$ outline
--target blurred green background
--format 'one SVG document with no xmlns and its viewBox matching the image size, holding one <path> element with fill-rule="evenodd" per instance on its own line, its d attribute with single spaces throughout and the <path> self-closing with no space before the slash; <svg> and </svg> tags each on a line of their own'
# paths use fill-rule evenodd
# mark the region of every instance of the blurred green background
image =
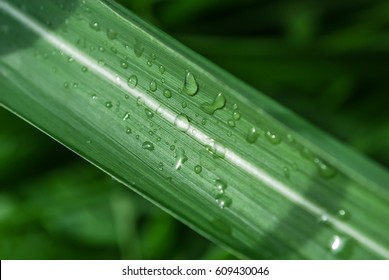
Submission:
<svg viewBox="0 0 389 280">
<path fill-rule="evenodd" d="M 389 94 L 389 0 L 329 0 L 325 1 L 305 0 L 292 1 L 276 0 L 121 0 L 120 2 L 140 16 L 254 87 L 270 96 L 347 144 L 385 166 L 389 167 L 389 114 L 387 98 Z M 226 259 L 234 257 L 194 232 L 51 139 L 0 107 L 0 259 Z"/>
</svg>

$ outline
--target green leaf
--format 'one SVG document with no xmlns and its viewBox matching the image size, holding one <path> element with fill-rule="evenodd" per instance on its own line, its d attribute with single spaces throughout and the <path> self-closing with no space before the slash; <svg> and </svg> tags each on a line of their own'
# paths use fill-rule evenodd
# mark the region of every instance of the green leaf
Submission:
<svg viewBox="0 0 389 280">
<path fill-rule="evenodd" d="M 0 104 L 46 133 L 211 240 L 228 248 L 239 257 L 297 259 L 370 259 L 389 258 L 389 225 L 381 221 L 389 214 L 388 172 L 325 134 L 291 112 L 212 64 L 112 1 L 56 1 L 44 0 L 24 2 L 25 1 L 0 1 L 1 34 L 0 85 Z"/>
</svg>

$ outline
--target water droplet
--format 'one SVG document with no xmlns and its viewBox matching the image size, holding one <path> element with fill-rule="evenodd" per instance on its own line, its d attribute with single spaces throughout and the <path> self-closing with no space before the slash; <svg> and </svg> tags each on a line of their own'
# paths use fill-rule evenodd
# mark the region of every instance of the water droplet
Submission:
<svg viewBox="0 0 389 280">
<path fill-rule="evenodd" d="M 111 49 L 111 51 L 115 54 L 119 53 L 118 52 L 116 48 L 112 46 Z"/>
<path fill-rule="evenodd" d="M 136 104 L 139 106 L 143 106 L 144 105 L 144 101 L 143 100 L 139 95 L 136 99 Z"/>
<path fill-rule="evenodd" d="M 126 130 L 126 134 L 131 134 L 132 133 L 132 129 L 129 127 L 127 127 Z"/>
<path fill-rule="evenodd" d="M 128 63 L 126 61 L 122 60 L 120 63 L 121 68 L 126 69 L 128 68 Z"/>
<path fill-rule="evenodd" d="M 181 103 L 182 108 L 186 108 L 187 107 L 187 103 L 188 102 L 184 101 Z"/>
<path fill-rule="evenodd" d="M 138 58 L 141 57 L 144 51 L 143 43 L 140 40 L 136 39 L 135 38 L 134 53 Z"/>
<path fill-rule="evenodd" d="M 185 151 L 181 148 L 179 148 L 176 153 L 175 157 L 177 158 L 177 163 L 176 161 L 175 169 L 177 170 L 181 169 L 182 165 L 188 160 L 188 158 L 185 153 Z"/>
<path fill-rule="evenodd" d="M 94 98 L 94 100 L 98 98 L 96 94 L 92 94 L 91 96 L 93 100 Z"/>
<path fill-rule="evenodd" d="M 84 73 L 88 71 L 88 68 L 84 66 L 81 68 L 82 72 L 84 72 Z"/>
<path fill-rule="evenodd" d="M 126 112 L 123 117 L 123 121 L 124 121 L 130 118 L 130 116 L 131 116 L 129 112 Z"/>
<path fill-rule="evenodd" d="M 115 32 L 113 29 L 108 28 L 107 31 L 107 35 L 108 39 L 112 40 L 116 38 L 117 36 L 116 30 Z"/>
<path fill-rule="evenodd" d="M 158 167 L 158 168 L 161 172 L 162 170 L 163 172 L 164 166 L 163 162 L 159 162 Z"/>
<path fill-rule="evenodd" d="M 246 139 L 247 142 L 252 144 L 256 142 L 259 136 L 259 133 L 255 127 L 251 127 L 248 132 Z"/>
<path fill-rule="evenodd" d="M 235 102 L 233 105 L 233 110 L 237 110 L 238 108 L 238 106 Z"/>
<path fill-rule="evenodd" d="M 152 63 L 149 59 L 146 64 L 147 64 L 147 66 L 151 67 L 152 65 Z"/>
<path fill-rule="evenodd" d="M 98 22 L 94 21 L 93 21 L 89 23 L 90 28 L 91 28 L 96 31 L 99 31 L 100 29 L 100 24 Z"/>
<path fill-rule="evenodd" d="M 231 127 L 235 127 L 236 124 L 234 120 L 231 119 L 227 121 L 227 124 Z"/>
<path fill-rule="evenodd" d="M 350 212 L 343 209 L 339 209 L 337 213 L 337 215 L 340 219 L 345 220 L 347 220 L 351 218 L 351 214 Z"/>
<path fill-rule="evenodd" d="M 138 83 L 138 79 L 136 75 L 132 75 L 127 79 L 127 83 L 129 87 L 134 88 L 136 87 Z"/>
<path fill-rule="evenodd" d="M 315 164 L 318 170 L 320 176 L 324 179 L 330 179 L 336 176 L 337 172 L 337 170 L 333 167 L 321 159 L 319 158 L 315 158 L 314 160 L 314 164 Z"/>
<path fill-rule="evenodd" d="M 234 111 L 233 114 L 233 119 L 235 120 L 239 120 L 241 118 L 241 114 L 238 112 Z"/>
<path fill-rule="evenodd" d="M 175 150 L 175 145 L 171 145 L 170 148 L 170 150 L 173 150 L 171 151 Z"/>
<path fill-rule="evenodd" d="M 76 83 L 73 83 L 73 88 L 78 88 L 78 83 L 74 82 Z"/>
<path fill-rule="evenodd" d="M 107 101 L 105 104 L 106 107 L 108 108 L 112 108 L 113 105 L 112 104 L 110 101 Z"/>
<path fill-rule="evenodd" d="M 165 70 L 165 67 L 162 65 L 160 65 L 159 68 L 160 73 L 163 74 L 164 74 Z"/>
<path fill-rule="evenodd" d="M 214 141 L 211 145 L 207 145 L 206 148 L 215 158 L 224 158 L 225 156 L 226 149 L 222 144 L 215 142 Z"/>
<path fill-rule="evenodd" d="M 175 119 L 174 124 L 179 131 L 185 132 L 189 129 L 190 125 L 188 118 L 186 115 L 181 113 L 180 115 L 179 113 Z"/>
<path fill-rule="evenodd" d="M 310 160 L 316 159 L 315 158 L 315 154 L 308 149 L 309 148 L 303 147 L 300 150 L 300 155 L 304 158 Z"/>
<path fill-rule="evenodd" d="M 149 151 L 153 151 L 154 149 L 154 145 L 153 143 L 149 141 L 145 141 L 142 145 L 142 148 Z"/>
<path fill-rule="evenodd" d="M 216 110 L 221 109 L 225 106 L 226 100 L 223 94 L 221 93 L 219 93 L 215 98 L 213 102 L 211 103 L 205 103 L 201 104 L 201 109 L 205 112 L 209 114 L 213 114 Z"/>
<path fill-rule="evenodd" d="M 145 111 L 146 115 L 148 118 L 152 118 L 154 115 L 152 111 L 146 108 Z"/>
<path fill-rule="evenodd" d="M 215 201 L 218 203 L 219 207 L 223 209 L 229 207 L 232 203 L 232 199 L 227 196 L 223 196 L 219 198 Z"/>
<path fill-rule="evenodd" d="M 69 88 L 69 83 L 68 82 L 64 82 L 64 84 L 63 84 L 65 88 Z"/>
<path fill-rule="evenodd" d="M 70 63 L 74 61 L 74 58 L 72 57 L 68 57 L 68 62 Z"/>
<path fill-rule="evenodd" d="M 152 80 L 151 81 L 149 85 L 149 87 L 150 91 L 155 92 L 157 89 L 157 84 L 155 80 L 154 79 Z"/>
<path fill-rule="evenodd" d="M 266 139 L 268 139 L 268 140 L 271 144 L 276 145 L 281 143 L 281 138 L 276 134 L 270 131 L 267 131 L 265 137 L 266 135 Z"/>
<path fill-rule="evenodd" d="M 172 96 L 172 94 L 170 90 L 169 89 L 165 89 L 163 92 L 163 95 L 167 98 L 171 98 Z"/>
<path fill-rule="evenodd" d="M 93 142 L 91 140 L 87 140 L 86 142 L 87 144 L 91 144 Z"/>
<path fill-rule="evenodd" d="M 290 134 L 288 134 L 286 135 L 286 139 L 287 139 L 289 143 L 293 143 L 295 141 L 294 137 Z"/>
<path fill-rule="evenodd" d="M 225 189 L 227 188 L 227 184 L 223 181 L 219 179 L 215 181 L 214 196 L 218 199 L 223 197 L 224 195 Z"/>
<path fill-rule="evenodd" d="M 183 92 L 191 96 L 193 96 L 198 92 L 199 88 L 198 84 L 195 77 L 191 72 L 187 72 L 185 77 L 183 89 Z"/>
<path fill-rule="evenodd" d="M 161 83 L 164 84 L 165 84 L 165 78 L 161 78 Z"/>
<path fill-rule="evenodd" d="M 330 245 L 329 243 L 331 252 L 339 258 L 345 259 L 346 258 L 352 253 L 352 240 L 349 239 L 340 235 L 335 235 L 331 237 Z"/>
<path fill-rule="evenodd" d="M 202 166 L 200 165 L 196 165 L 194 168 L 194 170 L 196 174 L 200 174 L 202 171 Z"/>
<path fill-rule="evenodd" d="M 201 125 L 206 125 L 207 121 L 207 119 L 203 118 L 201 122 L 203 124 Z"/>
<path fill-rule="evenodd" d="M 152 53 L 151 55 L 151 59 L 154 60 L 156 60 L 157 57 L 155 53 Z"/>
<path fill-rule="evenodd" d="M 103 66 L 107 65 L 106 64 L 104 60 L 103 59 L 99 59 L 98 61 L 98 65 L 99 64 Z"/>
</svg>

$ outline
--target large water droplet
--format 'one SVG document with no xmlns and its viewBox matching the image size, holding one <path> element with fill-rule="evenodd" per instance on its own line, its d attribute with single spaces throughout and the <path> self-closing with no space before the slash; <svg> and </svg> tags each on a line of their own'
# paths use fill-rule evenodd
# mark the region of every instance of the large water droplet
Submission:
<svg viewBox="0 0 389 280">
<path fill-rule="evenodd" d="M 150 81 L 149 86 L 150 91 L 155 92 L 157 89 L 157 84 L 155 80 L 154 79 Z"/>
<path fill-rule="evenodd" d="M 269 131 L 267 131 L 265 137 L 266 135 L 266 139 L 268 139 L 268 140 L 271 144 L 276 145 L 281 143 L 281 139 L 276 133 Z"/>
<path fill-rule="evenodd" d="M 188 160 L 188 158 L 185 153 L 185 152 L 182 148 L 178 148 L 180 149 L 177 149 L 175 156 L 177 159 L 176 166 L 175 164 L 175 169 L 177 170 L 181 169 L 182 165 Z"/>
<path fill-rule="evenodd" d="M 108 28 L 107 31 L 107 37 L 111 40 L 115 39 L 117 36 L 117 34 L 115 30 Z"/>
<path fill-rule="evenodd" d="M 216 110 L 221 109 L 225 106 L 226 100 L 223 94 L 221 93 L 219 93 L 215 98 L 213 102 L 211 103 L 205 103 L 201 104 L 201 109 L 205 112 L 209 114 L 213 114 Z"/>
<path fill-rule="evenodd" d="M 247 137 L 246 135 L 246 140 L 247 142 L 252 144 L 256 142 L 257 138 L 259 137 L 259 133 L 255 127 L 251 127 L 248 132 Z"/>
<path fill-rule="evenodd" d="M 138 83 L 138 79 L 136 75 L 131 75 L 127 80 L 127 82 L 128 86 L 132 88 L 136 87 Z"/>
<path fill-rule="evenodd" d="M 176 118 L 175 119 L 174 124 L 177 129 L 183 132 L 185 132 L 189 129 L 190 125 L 188 118 L 185 114 L 178 114 Z"/>
<path fill-rule="evenodd" d="M 219 207 L 223 209 L 229 207 L 232 203 L 232 199 L 227 196 L 223 196 L 219 198 L 215 201 L 218 203 Z"/>
<path fill-rule="evenodd" d="M 149 141 L 145 141 L 142 145 L 142 148 L 146 150 L 153 151 L 154 149 L 154 145 L 153 143 Z"/>
<path fill-rule="evenodd" d="M 134 53 L 136 56 L 137 57 L 141 57 L 144 51 L 144 47 L 142 42 L 140 40 L 136 39 L 135 38 Z"/>
<path fill-rule="evenodd" d="M 191 72 L 187 72 L 185 77 L 183 89 L 183 92 L 191 96 L 194 96 L 198 91 L 199 87 L 195 77 Z"/>
</svg>

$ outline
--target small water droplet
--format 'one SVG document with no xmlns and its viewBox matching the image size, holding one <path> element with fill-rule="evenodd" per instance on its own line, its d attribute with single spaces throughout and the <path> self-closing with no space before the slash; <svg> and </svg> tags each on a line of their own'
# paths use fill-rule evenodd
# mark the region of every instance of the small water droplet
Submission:
<svg viewBox="0 0 389 280">
<path fill-rule="evenodd" d="M 145 141 L 142 145 L 142 148 L 149 151 L 153 151 L 154 149 L 154 145 L 153 143 L 149 141 Z"/>
<path fill-rule="evenodd" d="M 281 139 L 276 133 L 269 131 L 267 131 L 265 137 L 266 135 L 266 139 L 268 139 L 268 140 L 271 144 L 276 145 L 281 143 Z"/>
<path fill-rule="evenodd" d="M 97 21 L 93 21 L 89 23 L 90 28 L 91 28 L 96 31 L 99 31 L 100 29 L 100 25 Z"/>
<path fill-rule="evenodd" d="M 143 43 L 140 40 L 136 39 L 135 38 L 134 53 L 138 58 L 141 57 L 144 51 Z"/>
<path fill-rule="evenodd" d="M 96 100 L 98 98 L 96 94 L 93 94 L 91 95 L 92 99 Z"/>
<path fill-rule="evenodd" d="M 171 151 L 175 150 L 175 145 L 171 145 L 170 148 L 170 150 L 173 150 Z"/>
<path fill-rule="evenodd" d="M 351 218 L 351 214 L 350 212 L 345 210 L 346 209 L 339 209 L 337 213 L 337 215 L 340 219 L 345 220 L 347 220 Z"/>
<path fill-rule="evenodd" d="M 112 104 L 110 101 L 107 101 L 105 104 L 106 107 L 108 108 L 112 108 L 113 105 Z"/>
<path fill-rule="evenodd" d="M 88 68 L 84 66 L 81 68 L 82 72 L 84 72 L 84 73 L 88 71 Z"/>
<path fill-rule="evenodd" d="M 238 112 L 234 111 L 233 114 L 233 119 L 235 120 L 239 120 L 241 118 L 241 114 Z"/>
<path fill-rule="evenodd" d="M 215 181 L 214 196 L 218 199 L 223 197 L 226 189 L 227 188 L 227 184 L 223 181 L 219 179 Z"/>
<path fill-rule="evenodd" d="M 187 103 L 188 102 L 184 101 L 181 103 L 182 108 L 186 108 L 187 107 Z"/>
<path fill-rule="evenodd" d="M 207 145 L 206 148 L 215 158 L 224 158 L 225 156 L 226 148 L 222 144 L 215 142 L 214 141 L 211 145 Z"/>
<path fill-rule="evenodd" d="M 103 66 L 107 65 L 106 64 L 104 60 L 103 59 L 99 59 L 98 61 L 98 65 L 99 64 Z"/>
<path fill-rule="evenodd" d="M 70 63 L 74 61 L 74 58 L 72 57 L 68 57 L 68 62 Z"/>
<path fill-rule="evenodd" d="M 201 122 L 202 125 L 206 125 L 207 121 L 207 119 L 203 118 Z"/>
<path fill-rule="evenodd" d="M 205 112 L 209 114 L 213 114 L 216 110 L 224 108 L 226 101 L 226 100 L 223 94 L 221 93 L 219 93 L 215 98 L 213 102 L 211 103 L 205 103 L 201 104 L 201 109 Z"/>
<path fill-rule="evenodd" d="M 130 118 L 130 116 L 131 116 L 129 112 L 126 112 L 123 117 L 123 121 L 124 121 Z"/>
<path fill-rule="evenodd" d="M 227 124 L 231 127 L 235 127 L 236 124 L 234 120 L 231 119 L 227 121 Z"/>
<path fill-rule="evenodd" d="M 233 110 L 237 110 L 238 108 L 238 104 L 234 103 L 233 106 Z"/>
<path fill-rule="evenodd" d="M 136 75 L 132 75 L 127 79 L 127 83 L 129 87 L 134 88 L 136 87 L 138 83 L 138 79 Z"/>
<path fill-rule="evenodd" d="M 147 66 L 151 67 L 153 65 L 151 61 L 149 60 L 146 62 Z"/>
<path fill-rule="evenodd" d="M 331 252 L 339 258 L 345 259 L 346 258 L 352 253 L 352 240 L 349 239 L 340 235 L 333 235 L 331 239 L 330 244 L 329 244 Z"/>
<path fill-rule="evenodd" d="M 216 201 L 221 209 L 223 209 L 229 207 L 232 203 L 232 199 L 227 196 L 223 196 L 219 198 Z"/>
<path fill-rule="evenodd" d="M 132 129 L 129 127 L 127 127 L 126 130 L 126 134 L 131 134 L 132 133 Z"/>
<path fill-rule="evenodd" d="M 108 39 L 112 40 L 116 38 L 117 36 L 117 34 L 115 30 L 108 28 L 107 31 L 107 35 Z"/>
<path fill-rule="evenodd" d="M 150 110 L 147 108 L 145 110 L 146 115 L 148 118 L 152 118 L 154 115 L 154 113 Z"/>
<path fill-rule="evenodd" d="M 161 78 L 161 83 L 164 84 L 165 84 L 165 78 Z"/>
<path fill-rule="evenodd" d="M 330 179 L 336 176 L 337 172 L 337 170 L 333 167 L 321 159 L 319 158 L 315 158 L 314 161 L 313 161 L 317 168 L 320 176 L 324 179 Z"/>
<path fill-rule="evenodd" d="M 246 137 L 246 141 L 251 144 L 255 143 L 257 140 L 259 136 L 259 133 L 255 127 L 251 127 L 248 132 L 247 136 Z"/>
<path fill-rule="evenodd" d="M 289 143 L 293 143 L 295 141 L 294 137 L 290 134 L 288 134 L 287 133 L 286 138 Z"/>
<path fill-rule="evenodd" d="M 194 170 L 196 174 L 200 174 L 202 171 L 202 166 L 200 165 L 196 165 L 194 168 Z"/>
<path fill-rule="evenodd" d="M 68 82 L 64 82 L 63 86 L 65 87 L 63 88 L 69 88 L 69 83 Z"/>
<path fill-rule="evenodd" d="M 76 83 L 73 83 L 73 88 L 78 88 L 78 83 L 74 82 Z"/>
<path fill-rule="evenodd" d="M 171 98 L 172 96 L 172 94 L 170 90 L 169 89 L 165 89 L 163 92 L 163 95 L 167 98 Z"/>
<path fill-rule="evenodd" d="M 91 144 L 93 142 L 91 140 L 87 140 L 86 142 L 87 144 Z"/>
<path fill-rule="evenodd" d="M 180 149 L 177 149 L 175 156 L 177 159 L 176 166 L 175 164 L 175 169 L 177 170 L 181 169 L 182 165 L 188 160 L 188 158 L 185 153 L 185 152 L 182 148 L 178 148 Z"/>
<path fill-rule="evenodd" d="M 162 170 L 163 172 L 164 166 L 163 162 L 159 162 L 158 167 L 158 168 L 161 172 Z"/>
<path fill-rule="evenodd" d="M 185 77 L 183 89 L 183 92 L 191 96 L 193 96 L 198 92 L 199 88 L 198 84 L 195 77 L 191 72 L 187 72 Z"/>
<path fill-rule="evenodd" d="M 128 68 L 128 63 L 126 61 L 122 60 L 120 63 L 121 68 L 126 69 Z"/>
<path fill-rule="evenodd" d="M 151 59 L 154 60 L 156 60 L 157 57 L 155 53 L 152 53 L 151 55 Z"/>
<path fill-rule="evenodd" d="M 165 67 L 162 65 L 160 65 L 159 68 L 160 73 L 163 74 L 164 74 L 165 70 Z"/>
<path fill-rule="evenodd" d="M 155 92 L 157 89 L 157 84 L 155 80 L 154 79 L 150 81 L 149 86 L 150 91 Z"/>
<path fill-rule="evenodd" d="M 188 118 L 186 115 L 181 113 L 180 115 L 179 113 L 175 119 L 174 124 L 179 131 L 185 132 L 189 129 L 190 125 Z"/>
<path fill-rule="evenodd" d="M 312 152 L 306 147 L 302 147 L 300 150 L 300 155 L 304 158 L 309 160 L 313 160 L 315 158 L 315 154 Z"/>
</svg>

